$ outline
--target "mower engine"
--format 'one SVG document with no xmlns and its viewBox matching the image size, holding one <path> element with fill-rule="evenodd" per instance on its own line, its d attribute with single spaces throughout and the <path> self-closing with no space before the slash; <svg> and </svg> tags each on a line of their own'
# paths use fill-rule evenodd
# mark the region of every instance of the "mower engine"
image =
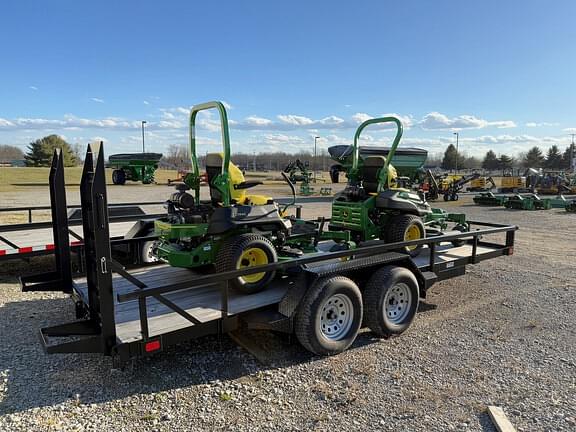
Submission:
<svg viewBox="0 0 576 432">
<path fill-rule="evenodd" d="M 212 213 L 212 208 L 208 205 L 202 205 L 196 206 L 195 203 L 194 197 L 186 191 L 190 189 L 188 185 L 183 183 L 176 185 L 177 192 L 173 193 L 166 202 L 165 207 L 167 210 L 167 216 L 166 221 L 172 224 L 194 224 L 207 223 L 211 213 Z"/>
</svg>

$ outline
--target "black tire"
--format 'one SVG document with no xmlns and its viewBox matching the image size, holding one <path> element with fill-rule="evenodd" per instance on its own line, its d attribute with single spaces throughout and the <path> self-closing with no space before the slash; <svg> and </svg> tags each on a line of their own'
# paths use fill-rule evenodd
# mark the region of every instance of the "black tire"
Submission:
<svg viewBox="0 0 576 432">
<path fill-rule="evenodd" d="M 390 219 L 386 234 L 386 241 L 389 243 L 393 243 L 406 241 L 407 233 L 410 228 L 416 225 L 420 231 L 420 236 L 417 238 L 425 238 L 426 234 L 425 227 L 420 217 L 413 215 L 404 214 L 395 216 Z M 411 249 L 407 247 L 402 249 L 403 252 L 407 252 L 413 257 L 418 255 L 423 247 L 421 244 Z"/>
<path fill-rule="evenodd" d="M 120 169 L 114 169 L 112 173 L 112 178 L 113 184 L 118 185 L 124 185 L 126 181 L 126 176 L 124 171 Z"/>
<path fill-rule="evenodd" d="M 217 254 L 215 265 L 217 272 L 222 272 L 234 270 L 252 265 L 267 264 L 277 262 L 277 254 L 275 249 L 271 242 L 264 236 L 257 234 L 248 233 L 235 236 L 223 243 L 220 248 Z M 238 291 L 245 294 L 250 294 L 258 292 L 264 289 L 269 282 L 275 277 L 275 271 L 265 273 L 257 280 L 250 281 L 251 275 L 244 277 L 240 277 L 230 280 L 231 286 Z M 262 253 L 256 252 L 255 256 L 242 257 L 243 254 L 250 249 L 260 250 Z M 265 257 L 267 262 L 261 263 L 256 262 L 256 256 Z"/>
<path fill-rule="evenodd" d="M 345 351 L 355 340 L 362 323 L 363 313 L 362 295 L 357 285 L 348 278 L 340 276 L 333 276 L 319 279 L 309 288 L 300 303 L 295 318 L 295 335 L 304 348 L 317 355 L 334 355 Z M 345 321 L 339 320 L 340 314 L 345 310 L 350 310 Z"/>
<path fill-rule="evenodd" d="M 452 245 L 456 247 L 462 246 L 465 242 L 465 240 L 462 240 L 459 239 L 451 241 Z M 467 227 L 466 227 L 462 225 L 456 225 L 453 229 L 454 231 L 467 232 Z"/>
<path fill-rule="evenodd" d="M 387 266 L 378 270 L 368 281 L 363 291 L 364 305 L 364 323 L 374 333 L 380 337 L 391 337 L 401 334 L 409 328 L 415 318 L 419 302 L 419 288 L 417 280 L 413 273 L 406 268 L 395 266 Z"/>
<path fill-rule="evenodd" d="M 450 198 L 452 202 L 453 201 L 458 201 L 459 197 L 457 193 L 453 193 L 455 194 L 452 194 Z"/>
<path fill-rule="evenodd" d="M 444 201 L 446 201 L 446 202 L 450 200 L 450 194 L 445 193 L 443 197 Z"/>
</svg>

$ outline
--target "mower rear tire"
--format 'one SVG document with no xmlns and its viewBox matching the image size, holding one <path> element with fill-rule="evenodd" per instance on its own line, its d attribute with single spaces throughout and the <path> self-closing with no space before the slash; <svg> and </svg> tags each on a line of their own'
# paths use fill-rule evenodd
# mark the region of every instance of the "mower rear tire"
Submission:
<svg viewBox="0 0 576 432">
<path fill-rule="evenodd" d="M 393 243 L 426 238 L 425 227 L 420 217 L 414 215 L 402 214 L 392 217 L 388 223 L 388 227 L 386 235 L 386 239 L 388 243 Z M 408 253 L 413 257 L 417 256 L 420 252 L 422 248 L 422 244 L 415 246 L 405 247 L 401 250 Z"/>
<path fill-rule="evenodd" d="M 226 241 L 220 248 L 217 254 L 215 265 L 217 272 L 223 272 L 243 269 L 277 262 L 277 254 L 275 249 L 271 242 L 265 237 L 258 234 L 249 233 L 235 236 Z M 232 287 L 239 292 L 246 294 L 252 294 L 263 290 L 266 286 L 275 277 L 275 272 L 271 271 L 242 276 L 229 281 Z"/>
</svg>

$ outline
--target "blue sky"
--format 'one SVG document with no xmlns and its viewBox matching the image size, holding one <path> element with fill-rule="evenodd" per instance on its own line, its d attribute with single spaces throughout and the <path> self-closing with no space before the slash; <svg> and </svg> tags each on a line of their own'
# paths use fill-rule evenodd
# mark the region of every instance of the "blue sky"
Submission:
<svg viewBox="0 0 576 432">
<path fill-rule="evenodd" d="M 96 2 L 7 0 L 0 7 L 0 38 L 3 42 L 0 72 L 0 143 L 25 147 L 30 141 L 51 133 L 61 134 L 72 143 L 85 144 L 95 139 L 105 139 L 107 152 L 141 150 L 140 120 L 147 120 L 147 149 L 164 152 L 169 144 L 187 144 L 187 111 L 191 105 L 209 100 L 224 100 L 230 108 L 232 146 L 234 151 L 309 150 L 316 135 L 321 146 L 350 142 L 357 124 L 370 116 L 398 114 L 406 125 L 404 144 L 442 152 L 458 130 L 462 152 L 481 155 L 490 147 L 498 153 L 519 153 L 536 144 L 544 148 L 556 143 L 563 148 L 570 143 L 569 133 L 576 130 L 576 55 L 576 1 L 410 1 L 394 2 L 372 1 L 254 1 L 206 2 L 100 1 Z M 201 152 L 216 149 L 219 141 L 214 115 L 201 117 Z M 390 142 L 391 131 L 367 129 L 366 140 L 377 144 Z"/>
</svg>

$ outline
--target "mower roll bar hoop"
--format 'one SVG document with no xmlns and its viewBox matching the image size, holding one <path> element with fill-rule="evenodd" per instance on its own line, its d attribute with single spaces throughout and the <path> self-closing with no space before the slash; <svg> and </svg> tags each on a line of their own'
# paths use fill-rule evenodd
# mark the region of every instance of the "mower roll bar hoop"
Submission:
<svg viewBox="0 0 576 432">
<path fill-rule="evenodd" d="M 403 133 L 403 127 L 401 122 L 398 118 L 391 116 L 386 117 L 375 118 L 364 121 L 357 129 L 354 137 L 352 171 L 355 174 L 358 168 L 359 156 L 359 151 L 358 140 L 364 128 L 371 124 L 386 123 L 395 123 L 397 127 L 397 132 L 390 150 L 386 158 L 385 166 L 381 170 L 383 178 L 381 182 L 386 183 L 388 172 L 388 167 L 393 157 L 398 146 Z"/>
<path fill-rule="evenodd" d="M 221 130 L 223 147 L 222 170 L 219 178 L 213 183 L 217 183 L 223 186 L 227 186 L 228 182 L 228 172 L 230 160 L 230 140 L 227 114 L 224 104 L 218 101 L 212 101 L 196 105 L 191 108 L 189 121 L 190 135 L 190 145 L 192 166 L 194 175 L 198 178 L 200 177 L 197 155 L 196 154 L 196 136 L 195 134 L 197 114 L 201 111 L 211 109 L 218 109 L 220 116 Z M 228 187 L 222 187 L 223 199 L 224 206 L 230 206 L 230 192 Z M 199 183 L 195 188 L 196 202 L 199 203 L 200 197 Z"/>
</svg>

